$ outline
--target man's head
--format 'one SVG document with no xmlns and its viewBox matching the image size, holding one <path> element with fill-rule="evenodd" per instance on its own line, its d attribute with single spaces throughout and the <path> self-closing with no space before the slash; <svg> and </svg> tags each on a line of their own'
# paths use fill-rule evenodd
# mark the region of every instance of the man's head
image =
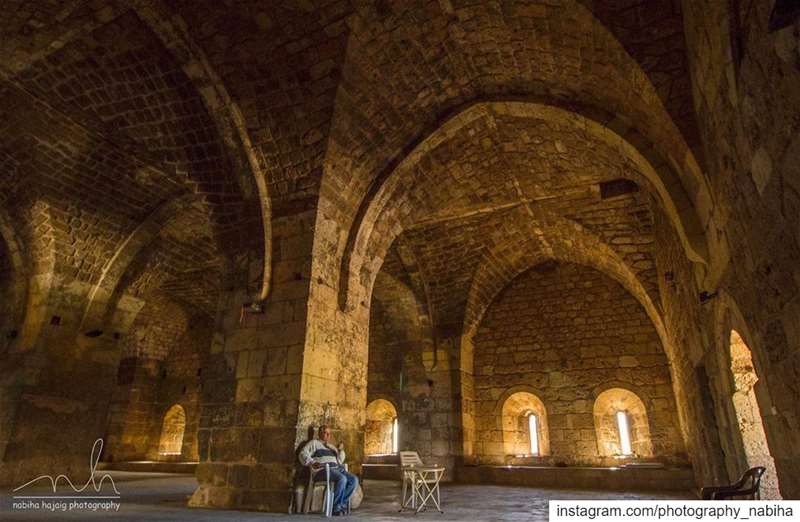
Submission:
<svg viewBox="0 0 800 522">
<path fill-rule="evenodd" d="M 321 425 L 319 428 L 319 439 L 323 441 L 324 442 L 328 442 L 331 436 L 331 430 L 329 426 L 327 425 Z"/>
</svg>

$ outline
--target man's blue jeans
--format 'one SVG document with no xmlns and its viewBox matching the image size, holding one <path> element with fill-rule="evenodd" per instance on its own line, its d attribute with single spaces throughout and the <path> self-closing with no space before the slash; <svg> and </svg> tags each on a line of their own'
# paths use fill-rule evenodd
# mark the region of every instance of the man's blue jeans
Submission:
<svg viewBox="0 0 800 522">
<path fill-rule="evenodd" d="M 358 478 L 352 474 L 339 467 L 332 466 L 330 472 L 330 479 L 332 483 L 334 492 L 333 507 L 333 512 L 344 511 L 347 509 L 348 501 L 358 485 Z M 325 470 L 323 469 L 314 476 L 316 481 L 325 480 Z"/>
</svg>

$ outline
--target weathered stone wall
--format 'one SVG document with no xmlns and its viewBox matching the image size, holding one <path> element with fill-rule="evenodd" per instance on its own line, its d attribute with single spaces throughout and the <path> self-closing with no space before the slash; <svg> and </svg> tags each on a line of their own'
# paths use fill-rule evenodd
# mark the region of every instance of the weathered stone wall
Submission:
<svg viewBox="0 0 800 522">
<path fill-rule="evenodd" d="M 197 374 L 200 356 L 210 345 L 211 333 L 208 319 L 202 315 L 192 319 L 180 305 L 162 297 L 151 298 L 137 316 L 129 333 L 120 340 L 120 363 L 117 375 L 117 383 L 109 410 L 104 455 L 107 460 L 159 460 L 158 443 L 162 419 L 166 410 L 176 402 L 181 402 L 185 409 L 188 422 L 186 431 L 187 445 L 183 454 L 187 460 L 197 460 L 196 435 L 199 379 Z"/>
<path fill-rule="evenodd" d="M 165 413 L 171 406 L 179 404 L 185 412 L 186 422 L 181 453 L 179 460 L 186 461 L 198 461 L 197 435 L 200 415 L 200 399 L 203 368 L 201 367 L 202 355 L 208 351 L 212 339 L 213 325 L 207 317 L 200 315 L 189 320 L 186 331 L 179 339 L 168 355 L 163 367 L 158 390 L 158 401 L 159 407 L 156 411 L 156 424 L 160 431 Z M 157 442 L 160 438 L 160 432 L 152 438 Z M 158 442 L 150 446 L 151 455 Z"/>
<path fill-rule="evenodd" d="M 452 475 L 455 458 L 460 452 L 460 433 L 454 430 L 454 421 L 459 415 L 453 396 L 452 373 L 447 351 L 440 349 L 435 351 L 433 336 L 423 299 L 396 250 L 391 250 L 376 280 L 370 310 L 369 370 L 367 377 L 367 401 L 381 398 L 389 400 L 398 407 L 399 433 L 399 450 L 417 450 L 424 462 L 445 464 L 448 468 L 448 477 Z"/>
<path fill-rule="evenodd" d="M 241 257 L 228 283 L 230 290 L 222 294 L 210 349 L 202 357 L 201 411 L 198 432 L 199 463 L 197 473 L 199 485 L 189 504 L 210 507 L 245 507 L 277 511 L 285 510 L 290 498 L 290 488 L 295 467 L 296 442 L 305 438 L 309 425 L 299 419 L 310 277 L 313 212 L 302 212 L 277 218 L 273 223 L 273 243 L 275 250 L 271 291 L 260 312 L 248 308 L 258 290 L 253 283 L 259 281 L 263 265 L 258 254 Z"/>
<path fill-rule="evenodd" d="M 796 261 L 800 236 L 800 141 L 797 118 L 800 108 L 799 26 L 796 17 L 783 28 L 771 32 L 768 27 L 772 9 L 781 3 L 768 1 L 742 2 L 686 1 L 683 5 L 694 100 L 704 148 L 709 185 L 716 199 L 715 218 L 719 228 L 708 232 L 723 237 L 730 255 L 717 263 L 704 288 L 732 302 L 739 310 L 741 324 L 730 327 L 751 332 L 747 338 L 759 380 L 756 391 L 769 445 L 775 461 L 782 494 L 788 499 L 800 496 L 800 458 L 795 450 L 800 444 L 800 388 L 800 329 L 800 275 Z M 707 336 L 708 361 L 725 353 L 722 333 L 716 334 L 709 318 L 702 327 Z M 727 480 L 740 473 L 744 456 L 726 453 Z M 720 382 L 731 369 L 719 364 L 716 376 L 707 362 L 710 379 Z M 714 398 L 721 407 L 731 399 L 725 395 Z M 721 437 L 727 438 L 728 425 L 722 427 Z M 715 308 L 728 306 L 723 302 L 713 304 Z M 737 4 L 740 12 L 731 11 Z"/>
<path fill-rule="evenodd" d="M 686 456 L 677 426 L 677 416 L 668 363 L 656 331 L 639 302 L 618 283 L 594 269 L 574 264 L 546 263 L 519 276 L 501 293 L 485 314 L 475 337 L 474 361 L 476 434 L 475 452 L 482 461 L 506 463 L 501 418 L 502 404 L 512 391 L 531 391 L 543 402 L 547 412 L 551 461 L 573 464 L 604 464 L 598 443 L 593 414 L 594 401 L 600 393 L 610 388 L 624 388 L 634 392 L 645 403 L 654 457 L 660 460 L 672 462 L 685 460 Z"/>
<path fill-rule="evenodd" d="M 151 433 L 154 423 L 158 422 L 155 411 L 157 403 L 158 385 L 161 375 L 162 360 L 142 357 L 128 357 L 121 360 L 117 375 L 117 379 L 108 414 L 108 424 L 106 430 L 103 459 L 109 461 L 145 460 L 151 444 Z"/>
<path fill-rule="evenodd" d="M 693 265 L 685 258 L 672 226 L 662 212 L 654 212 L 654 226 L 658 248 L 656 254 L 661 302 L 668 340 L 674 348 L 671 364 L 673 382 L 680 420 L 690 458 L 699 484 L 724 481 L 718 429 L 716 425 L 710 379 L 714 372 L 712 366 L 703 364 L 704 337 L 702 330 L 704 312 L 699 301 L 699 289 L 693 275 Z"/>
<path fill-rule="evenodd" d="M 8 318 L 12 316 L 13 309 L 16 305 L 12 299 L 12 295 L 14 280 L 14 272 L 11 263 L 11 259 L 4 240 L 0 237 L 0 296 L 2 296 L 0 303 L 0 312 L 2 319 L 0 326 L 2 326 L 2 338 L 6 340 L 8 332 L 7 322 Z M 4 350 L 8 341 L 4 340 L 2 344 Z"/>
<path fill-rule="evenodd" d="M 39 475 L 51 473 L 55 469 L 59 469 L 75 481 L 85 480 L 90 473 L 88 461 L 94 441 L 104 435 L 107 409 L 114 384 L 118 355 L 116 344 L 111 336 L 92 340 L 77 332 L 83 310 L 81 296 L 60 287 L 56 294 L 35 297 L 46 299 L 46 305 L 42 306 L 46 320 L 33 326 L 32 337 L 26 337 L 25 345 L 15 344 L 9 357 L 4 361 L 11 384 L 16 388 L 15 416 L 4 460 L 0 470 L 0 481 L 18 485 Z M 51 454 L 41 448 L 64 448 Z"/>
<path fill-rule="evenodd" d="M 126 339 L 117 376 L 117 383 L 109 409 L 104 458 L 111 461 L 140 460 L 175 460 L 196 461 L 198 457 L 197 448 L 197 434 L 201 369 L 200 365 L 201 355 L 208 350 L 211 340 L 211 325 L 205 316 L 190 318 L 175 304 L 156 301 L 148 304 L 134 323 L 131 339 Z M 159 453 L 159 444 L 164 415 L 176 403 L 184 409 L 186 424 L 180 456 L 164 456 Z"/>
</svg>

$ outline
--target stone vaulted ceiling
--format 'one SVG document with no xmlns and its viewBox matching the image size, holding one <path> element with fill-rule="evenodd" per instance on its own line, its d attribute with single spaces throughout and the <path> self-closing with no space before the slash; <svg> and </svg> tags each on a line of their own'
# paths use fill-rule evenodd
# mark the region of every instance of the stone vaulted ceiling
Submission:
<svg viewBox="0 0 800 522">
<path fill-rule="evenodd" d="M 635 276 L 642 292 L 658 303 L 652 256 L 652 204 L 680 213 L 701 191 L 681 162 L 697 148 L 679 2 L 673 0 L 600 2 L 323 1 L 265 2 L 233 0 L 217 3 L 135 0 L 100 3 L 76 0 L 65 2 L 12 2 L 4 7 L 0 28 L 0 172 L 3 204 L 37 272 L 52 271 L 94 289 L 95 295 L 167 295 L 191 309 L 213 316 L 226 263 L 259 226 L 265 228 L 265 269 L 270 267 L 269 220 L 317 205 L 341 224 L 344 239 L 334 247 L 343 260 L 339 287 L 346 300 L 350 278 L 373 280 L 394 238 L 415 262 L 437 324 L 451 328 L 464 322 L 476 297 L 495 285 L 536 258 L 569 254 L 575 231 L 605 253 L 602 263 Z M 444 122 L 475 104 L 493 100 L 544 103 L 601 123 L 635 146 L 659 173 L 656 179 L 612 144 L 581 131 L 581 123 L 525 118 L 500 110 L 478 111 L 454 130 L 441 132 Z M 640 191 L 602 200 L 599 184 L 623 178 L 635 182 Z M 680 229 L 688 237 L 695 233 L 688 224 Z"/>
</svg>

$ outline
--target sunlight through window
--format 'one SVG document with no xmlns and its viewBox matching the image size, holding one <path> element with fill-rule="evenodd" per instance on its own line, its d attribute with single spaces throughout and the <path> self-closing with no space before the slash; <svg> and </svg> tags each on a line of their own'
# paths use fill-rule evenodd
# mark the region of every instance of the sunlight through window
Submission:
<svg viewBox="0 0 800 522">
<path fill-rule="evenodd" d="M 623 455 L 628 455 L 632 454 L 629 426 L 627 413 L 623 411 L 618 411 L 616 415 L 620 439 L 621 450 Z"/>
<path fill-rule="evenodd" d="M 530 414 L 528 417 L 529 423 L 530 445 L 530 451 L 531 455 L 539 455 L 538 425 L 538 420 L 536 414 Z"/>
<path fill-rule="evenodd" d="M 392 452 L 397 454 L 399 447 L 399 443 L 398 445 L 399 437 L 399 427 L 398 418 L 395 417 L 393 421 L 392 428 Z"/>
</svg>

